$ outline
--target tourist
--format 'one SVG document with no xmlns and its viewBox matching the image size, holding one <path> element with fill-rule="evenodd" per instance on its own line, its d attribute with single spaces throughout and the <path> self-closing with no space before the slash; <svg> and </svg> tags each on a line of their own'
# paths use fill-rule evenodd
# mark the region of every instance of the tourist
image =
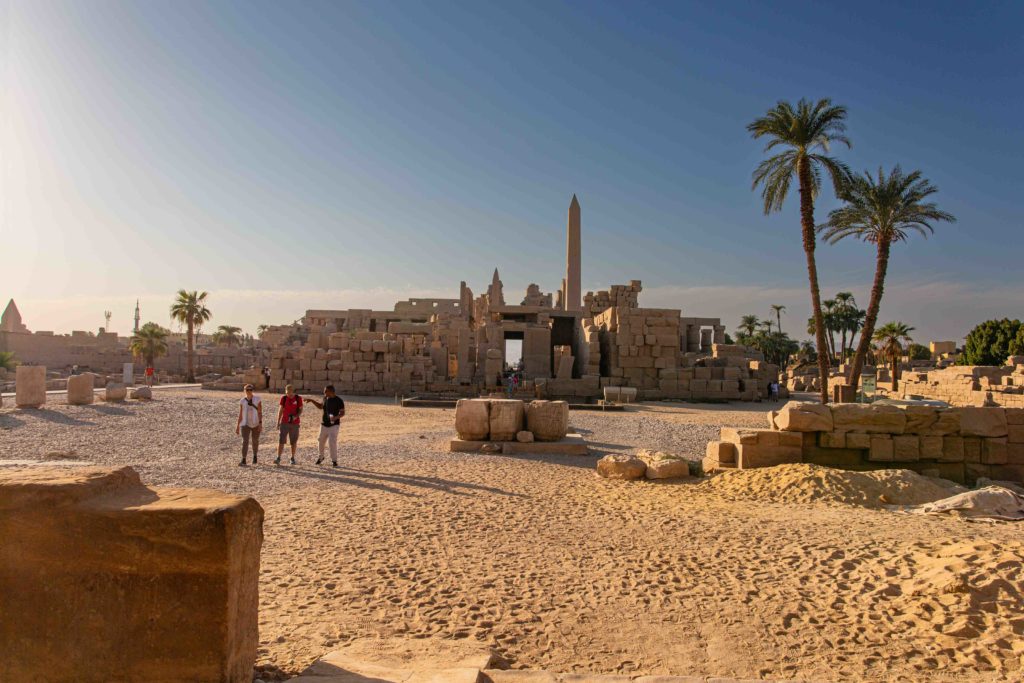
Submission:
<svg viewBox="0 0 1024 683">
<path fill-rule="evenodd" d="M 246 459 L 248 454 L 250 437 L 252 441 L 252 464 L 257 464 L 258 458 L 259 437 L 262 423 L 262 407 L 260 397 L 254 394 L 254 386 L 247 383 L 244 388 L 245 395 L 239 402 L 239 414 L 236 426 L 236 434 L 241 434 L 243 440 L 241 466 L 246 466 Z"/>
<path fill-rule="evenodd" d="M 295 394 L 293 385 L 289 384 L 285 388 L 285 394 L 280 398 L 277 424 L 279 429 L 279 442 L 275 464 L 280 464 L 280 460 L 286 440 L 290 442 L 291 454 L 291 464 L 295 464 L 296 451 L 300 425 L 300 417 L 303 406 L 303 398 Z"/>
<path fill-rule="evenodd" d="M 154 368 L 151 366 L 147 366 L 145 372 L 145 378 L 147 386 L 152 387 L 154 382 Z"/>
<path fill-rule="evenodd" d="M 270 368 L 265 366 L 263 369 L 263 374 L 265 381 L 265 388 L 268 392 L 270 389 L 270 383 L 271 375 Z"/>
<path fill-rule="evenodd" d="M 779 400 L 779 385 L 777 381 L 769 382 L 770 397 L 772 402 L 775 402 Z"/>
<path fill-rule="evenodd" d="M 337 467 L 337 440 L 340 427 L 340 419 L 345 415 L 345 406 L 343 400 L 337 396 L 333 385 L 327 385 L 324 390 L 325 399 L 322 404 L 314 399 L 307 399 L 314 405 L 323 411 L 322 421 L 318 439 L 318 450 L 319 456 L 315 464 L 321 464 L 324 457 L 325 444 L 329 444 L 332 466 Z"/>
</svg>

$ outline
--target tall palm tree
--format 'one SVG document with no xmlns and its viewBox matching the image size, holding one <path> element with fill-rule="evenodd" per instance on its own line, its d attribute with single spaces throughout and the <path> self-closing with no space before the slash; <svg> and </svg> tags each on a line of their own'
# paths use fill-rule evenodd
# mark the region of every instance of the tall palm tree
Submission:
<svg viewBox="0 0 1024 683">
<path fill-rule="evenodd" d="M 217 330 L 213 335 L 215 343 L 230 346 L 239 345 L 241 341 L 241 335 L 240 337 L 241 328 L 236 326 L 224 325 L 220 325 Z"/>
<path fill-rule="evenodd" d="M 753 175 L 753 189 L 761 185 L 765 214 L 780 210 L 787 196 L 792 179 L 798 178 L 802 240 L 806 259 L 818 351 L 825 350 L 825 326 L 821 306 L 815 255 L 814 201 L 820 193 L 822 169 L 829 175 L 838 195 L 850 173 L 845 163 L 827 155 L 833 143 L 851 145 L 845 134 L 846 107 L 831 104 L 830 99 L 822 99 L 814 103 L 802 98 L 795 107 L 788 102 L 780 101 L 762 117 L 749 124 L 747 129 L 755 139 L 768 138 L 765 152 L 780 146 L 786 150 L 760 162 Z M 818 353 L 822 403 L 828 403 L 828 353 Z"/>
<path fill-rule="evenodd" d="M 836 320 L 836 299 L 827 299 L 822 302 L 824 323 L 827 333 L 828 350 L 831 358 L 835 358 L 835 344 L 834 333 L 837 327 Z"/>
<path fill-rule="evenodd" d="M 262 324 L 257 327 L 257 337 L 262 337 L 263 334 L 269 329 L 269 325 L 265 324 Z"/>
<path fill-rule="evenodd" d="M 841 343 L 838 363 L 845 363 L 847 344 L 847 333 L 849 330 L 851 312 L 856 310 L 856 302 L 854 296 L 851 292 L 840 292 L 835 295 L 836 307 L 836 326 L 841 335 Z"/>
<path fill-rule="evenodd" d="M 781 322 L 781 313 L 787 309 L 785 305 L 772 304 L 770 307 L 775 314 L 776 315 L 778 332 L 782 333 Z"/>
<path fill-rule="evenodd" d="M 741 319 L 740 325 L 738 327 L 738 331 L 743 335 L 750 337 L 756 332 L 757 326 L 761 323 L 756 315 L 744 315 Z"/>
<path fill-rule="evenodd" d="M 183 289 L 178 291 L 177 296 L 170 310 L 172 319 L 187 327 L 187 366 L 186 381 L 190 383 L 195 382 L 194 365 L 194 339 L 197 328 L 199 328 L 213 316 L 205 304 L 208 294 L 207 292 L 189 291 Z"/>
<path fill-rule="evenodd" d="M 879 168 L 877 179 L 867 172 L 851 179 L 841 196 L 845 205 L 830 212 L 828 221 L 819 228 L 825 240 L 832 245 L 849 236 L 876 245 L 876 267 L 870 299 L 851 373 L 850 382 L 855 388 L 858 384 L 868 348 L 873 336 L 883 292 L 892 243 L 905 242 L 913 232 L 925 237 L 935 231 L 931 224 L 939 221 L 956 222 L 954 216 L 937 208 L 936 204 L 924 201 L 938 190 L 916 170 L 905 175 L 898 165 L 887 175 Z"/>
<path fill-rule="evenodd" d="M 885 358 L 889 359 L 892 373 L 893 387 L 894 392 L 898 389 L 899 371 L 899 360 L 903 353 L 904 344 L 908 344 L 912 342 L 910 334 L 915 329 L 902 322 L 894 321 L 881 326 L 873 333 L 872 338 L 878 345 L 880 354 Z"/>
<path fill-rule="evenodd" d="M 155 359 L 167 353 L 168 347 L 166 340 L 170 332 L 154 322 L 146 322 L 130 339 L 130 349 L 134 355 L 144 358 L 148 367 L 152 367 Z"/>
</svg>

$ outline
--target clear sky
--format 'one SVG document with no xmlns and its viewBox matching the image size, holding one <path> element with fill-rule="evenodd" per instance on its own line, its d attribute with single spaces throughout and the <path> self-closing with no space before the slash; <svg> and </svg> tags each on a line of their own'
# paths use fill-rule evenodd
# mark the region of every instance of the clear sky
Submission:
<svg viewBox="0 0 1024 683">
<path fill-rule="evenodd" d="M 939 187 L 937 202 L 960 219 L 930 238 L 895 247 L 881 321 L 898 318 L 916 327 L 918 340 L 959 338 L 985 317 L 1024 317 L 1022 261 L 1024 125 L 1024 3 L 599 2 L 64 2 L 1 1 L 3 80 L 1 301 L 14 297 L 31 329 L 96 329 L 110 308 L 115 331 L 128 332 L 136 296 L 142 299 L 143 319 L 168 324 L 167 309 L 176 288 L 210 290 L 214 324 L 290 323 L 308 308 L 386 307 L 407 296 L 457 296 L 460 278 L 481 294 L 498 266 L 511 302 L 533 281 L 553 292 L 564 272 L 566 210 L 574 192 L 583 206 L 583 291 L 642 278 L 641 305 L 682 308 L 686 315 L 720 316 L 732 331 L 744 312 L 766 316 L 772 303 L 787 305 L 784 328 L 803 339 L 809 308 L 795 191 L 781 214 L 765 218 L 749 176 L 763 154 L 744 126 L 780 99 L 829 97 L 847 106 L 853 149 L 837 153 L 856 170 L 894 165 L 920 170 Z M 864 307 L 875 260 L 869 245 L 818 248 L 823 293 L 852 290 Z M 827 192 L 818 205 L 819 220 L 836 202 Z"/>
</svg>

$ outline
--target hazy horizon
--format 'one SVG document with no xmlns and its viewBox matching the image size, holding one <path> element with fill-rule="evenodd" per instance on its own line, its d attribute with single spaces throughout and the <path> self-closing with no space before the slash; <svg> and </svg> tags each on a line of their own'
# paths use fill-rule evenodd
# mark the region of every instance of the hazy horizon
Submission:
<svg viewBox="0 0 1024 683">
<path fill-rule="evenodd" d="M 765 218 L 749 178 L 763 151 L 743 127 L 780 99 L 829 97 L 848 108 L 853 149 L 834 151 L 856 171 L 895 165 L 920 170 L 940 188 L 934 200 L 960 220 L 894 248 L 880 320 L 900 319 L 915 327 L 917 341 L 961 340 L 971 327 L 988 318 L 1024 317 L 1015 239 L 1023 222 L 1019 161 L 1024 155 L 1021 5 L 935 3 L 926 11 L 882 3 L 758 5 L 563 3 L 353 3 L 86 3 L 14 1 L 2 8 L 4 94 L 2 215 L 5 253 L 0 305 L 13 297 L 31 330 L 96 330 L 111 309 L 113 331 L 130 333 L 136 297 L 144 320 L 170 325 L 168 310 L 177 288 L 210 291 L 211 325 L 289 324 L 310 308 L 389 308 L 409 297 L 457 297 L 462 278 L 479 296 L 498 266 L 509 302 L 517 302 L 532 281 L 548 293 L 558 288 L 564 269 L 566 210 L 574 192 L 582 203 L 583 291 L 643 280 L 642 306 L 680 308 L 684 315 L 721 318 L 731 334 L 744 313 L 768 317 L 770 304 L 784 304 L 783 329 L 803 340 L 810 311 L 794 189 L 782 213 Z M 817 249 L 822 296 L 852 290 L 865 308 L 875 261 L 870 245 L 851 243 Z M 838 204 L 828 189 L 815 207 L 819 222 Z"/>
</svg>

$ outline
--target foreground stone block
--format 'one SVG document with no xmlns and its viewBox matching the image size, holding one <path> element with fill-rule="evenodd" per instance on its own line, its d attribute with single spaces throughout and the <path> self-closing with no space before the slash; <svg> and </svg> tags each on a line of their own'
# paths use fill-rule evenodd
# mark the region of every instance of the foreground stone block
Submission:
<svg viewBox="0 0 1024 683">
<path fill-rule="evenodd" d="M 516 441 L 520 443 L 530 443 L 534 442 L 534 436 L 532 432 L 523 430 L 524 431 L 519 431 L 516 435 Z"/>
<path fill-rule="evenodd" d="M 94 402 L 93 374 L 89 373 L 69 377 L 67 381 L 67 403 L 70 405 L 88 405 Z"/>
<path fill-rule="evenodd" d="M 526 413 L 527 429 L 534 434 L 535 441 L 557 441 L 565 437 L 568 432 L 569 410 L 568 404 L 564 401 L 554 401 L 534 400 L 527 406 Z"/>
<path fill-rule="evenodd" d="M 626 454 L 610 454 L 598 461 L 597 470 L 599 475 L 606 478 L 618 480 L 632 480 L 644 478 L 647 466 L 643 461 L 635 456 Z"/>
<path fill-rule="evenodd" d="M 833 431 L 833 417 L 829 407 L 818 404 L 798 402 L 788 402 L 779 412 L 774 421 L 780 430 L 804 432 Z"/>
<path fill-rule="evenodd" d="M 677 455 L 654 450 L 642 449 L 636 455 L 647 465 L 645 475 L 647 479 L 657 479 L 680 478 L 690 476 L 689 462 Z"/>
<path fill-rule="evenodd" d="M 0 677 L 4 681 L 74 681 L 84 683 L 201 681 L 250 682 L 256 655 L 259 559 L 264 511 L 254 499 L 207 490 L 150 488 L 142 484 L 134 470 L 87 467 L 0 467 Z"/>
<path fill-rule="evenodd" d="M 716 441 L 709 441 L 706 447 L 705 461 L 712 461 L 716 464 L 734 464 L 736 461 L 736 444 L 728 442 Z"/>
<path fill-rule="evenodd" d="M 127 397 L 127 388 L 124 384 L 118 383 L 108 383 L 105 388 L 104 396 L 104 400 L 108 402 L 119 402 L 124 401 Z"/>
<path fill-rule="evenodd" d="M 962 436 L 993 437 L 1005 437 L 1008 433 L 1007 421 L 1005 411 L 1001 408 L 966 407 L 955 409 L 960 414 L 960 432 Z"/>
<path fill-rule="evenodd" d="M 907 421 L 907 417 L 903 410 L 894 406 L 854 404 L 833 405 L 831 410 L 834 423 L 835 431 L 867 433 L 898 434 L 904 433 Z"/>
<path fill-rule="evenodd" d="M 782 464 L 793 464 L 802 462 L 802 449 L 798 446 L 773 446 L 751 445 L 740 445 L 736 447 L 737 453 L 737 464 L 739 469 L 747 469 L 776 466 Z"/>
<path fill-rule="evenodd" d="M 490 433 L 489 439 L 493 441 L 510 441 L 515 440 L 517 433 L 523 430 L 524 416 L 524 405 L 522 400 L 494 399 L 490 401 L 489 427 Z"/>
<path fill-rule="evenodd" d="M 46 368 L 42 366 L 30 366 L 18 365 L 15 374 L 16 390 L 15 403 L 18 408 L 38 408 L 46 402 Z"/>
<path fill-rule="evenodd" d="M 455 427 L 460 439 L 467 441 L 479 441 L 488 439 L 490 427 L 490 401 L 483 399 L 461 399 L 456 403 Z"/>
<path fill-rule="evenodd" d="M 130 395 L 131 398 L 137 400 L 152 400 L 153 395 L 151 387 L 139 387 L 131 390 Z"/>
</svg>

